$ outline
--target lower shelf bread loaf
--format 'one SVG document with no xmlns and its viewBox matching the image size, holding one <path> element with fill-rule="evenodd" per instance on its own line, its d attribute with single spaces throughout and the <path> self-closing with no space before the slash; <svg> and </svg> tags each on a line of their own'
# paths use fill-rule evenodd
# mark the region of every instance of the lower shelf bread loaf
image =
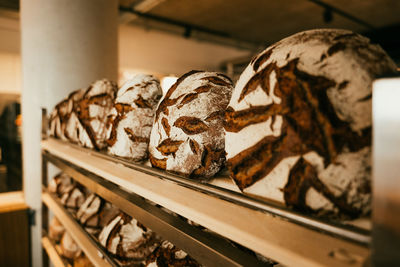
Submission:
<svg viewBox="0 0 400 267">
<path fill-rule="evenodd" d="M 79 257 L 82 253 L 82 251 L 75 241 L 72 238 L 68 232 L 64 232 L 63 236 L 62 236 L 60 244 L 62 256 L 70 260 L 74 260 L 74 259 Z"/>
<path fill-rule="evenodd" d="M 168 241 L 163 241 L 160 246 L 158 246 L 154 252 L 146 259 L 146 266 L 149 267 L 177 266 L 186 267 L 193 267 L 200 266 L 200 264 L 192 258 L 185 252 L 174 245 Z"/>
<path fill-rule="evenodd" d="M 152 231 L 141 224 L 135 219 L 123 213 L 119 213 L 108 225 L 106 225 L 102 230 L 99 236 L 99 241 L 115 258 L 122 266 L 130 266 L 136 264 L 144 264 L 148 256 L 152 254 L 159 245 L 160 241 L 159 237 Z"/>
<path fill-rule="evenodd" d="M 53 217 L 49 225 L 49 238 L 55 242 L 58 243 L 60 242 L 62 237 L 65 232 L 65 228 L 64 227 L 59 221 L 56 217 Z"/>
<path fill-rule="evenodd" d="M 77 220 L 85 227 L 86 231 L 96 236 L 98 235 L 102 228 L 106 226 L 119 212 L 118 208 L 94 194 L 91 194 L 80 207 L 76 214 Z"/>
</svg>

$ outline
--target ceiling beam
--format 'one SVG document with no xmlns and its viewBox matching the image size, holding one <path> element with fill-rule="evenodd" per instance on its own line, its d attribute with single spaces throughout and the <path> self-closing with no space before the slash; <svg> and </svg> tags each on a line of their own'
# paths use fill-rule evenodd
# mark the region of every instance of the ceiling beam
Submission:
<svg viewBox="0 0 400 267">
<path fill-rule="evenodd" d="M 308 0 L 308 1 L 325 8 L 327 10 L 337 14 L 350 20 L 365 27 L 370 30 L 374 30 L 375 28 L 374 26 L 356 17 L 351 14 L 346 12 L 343 10 L 326 3 L 320 0 Z"/>
</svg>

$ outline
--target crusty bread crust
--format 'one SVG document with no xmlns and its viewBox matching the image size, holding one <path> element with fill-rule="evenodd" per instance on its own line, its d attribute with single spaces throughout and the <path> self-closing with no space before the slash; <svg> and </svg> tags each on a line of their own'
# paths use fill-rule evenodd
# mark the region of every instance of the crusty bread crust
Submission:
<svg viewBox="0 0 400 267">
<path fill-rule="evenodd" d="M 210 177 L 217 173 L 223 165 L 225 160 L 223 121 L 223 115 L 233 89 L 231 79 L 219 73 L 199 71 L 192 71 L 180 77 L 177 81 L 169 90 L 158 106 L 149 144 L 150 160 L 152 166 L 193 177 Z"/>
<path fill-rule="evenodd" d="M 296 34 L 277 43 L 268 48 L 254 58 L 241 76 L 233 92 L 225 117 L 227 163 L 231 176 L 244 192 L 275 200 L 298 209 L 322 213 L 342 213 L 353 217 L 370 212 L 371 97 L 372 93 L 371 87 L 373 79 L 382 74 L 395 72 L 395 65 L 379 46 L 370 44 L 369 40 L 357 34 L 343 30 L 313 30 Z"/>
</svg>

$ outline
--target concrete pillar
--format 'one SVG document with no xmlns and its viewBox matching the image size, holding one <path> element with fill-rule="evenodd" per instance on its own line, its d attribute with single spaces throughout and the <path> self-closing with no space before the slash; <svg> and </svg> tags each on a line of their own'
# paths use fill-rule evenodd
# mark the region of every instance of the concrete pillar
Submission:
<svg viewBox="0 0 400 267">
<path fill-rule="evenodd" d="M 45 107 L 50 111 L 54 106 L 58 102 L 70 92 L 79 88 L 87 87 L 90 83 L 97 79 L 106 78 L 116 81 L 118 70 L 118 40 L 118 0 L 21 0 L 21 12 L 22 88 L 23 148 L 24 191 L 27 204 L 36 211 L 36 225 L 31 228 L 32 234 L 32 260 L 33 266 L 42 266 L 40 238 L 41 234 L 41 216 L 40 212 L 41 202 L 41 153 L 40 148 L 41 108 Z"/>
</svg>

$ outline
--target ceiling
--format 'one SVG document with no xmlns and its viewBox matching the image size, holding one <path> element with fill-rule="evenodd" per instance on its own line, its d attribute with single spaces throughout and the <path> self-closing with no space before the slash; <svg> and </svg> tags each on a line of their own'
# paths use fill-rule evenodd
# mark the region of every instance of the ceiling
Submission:
<svg viewBox="0 0 400 267">
<path fill-rule="evenodd" d="M 222 43 L 248 49 L 255 50 L 277 41 L 296 32 L 316 28 L 341 28 L 348 29 L 365 34 L 376 39 L 391 50 L 396 50 L 400 58 L 400 35 L 400 0 L 287 0 L 281 1 L 271 0 L 138 0 L 119 0 L 122 23 L 134 24 L 148 28 L 155 28 L 181 35 L 187 38 L 193 38 Z M 18 0 L 0 0 L 0 7 L 19 9 Z"/>
<path fill-rule="evenodd" d="M 359 32 L 364 32 L 400 23 L 400 0 L 325 0 L 321 1 L 299 0 L 287 0 L 283 1 L 269 0 L 198 0 L 194 1 L 174 0 L 150 0 L 138 1 L 120 0 L 121 6 L 134 7 L 142 2 L 155 3 L 146 13 L 160 17 L 198 26 L 225 33 L 232 38 L 253 43 L 271 43 L 289 35 L 303 30 L 317 28 L 344 28 Z M 371 27 L 366 26 L 343 16 L 335 12 L 336 8 L 370 25 Z M 324 21 L 323 14 L 326 8 L 320 5 L 330 5 L 332 19 L 329 23 Z"/>
</svg>

